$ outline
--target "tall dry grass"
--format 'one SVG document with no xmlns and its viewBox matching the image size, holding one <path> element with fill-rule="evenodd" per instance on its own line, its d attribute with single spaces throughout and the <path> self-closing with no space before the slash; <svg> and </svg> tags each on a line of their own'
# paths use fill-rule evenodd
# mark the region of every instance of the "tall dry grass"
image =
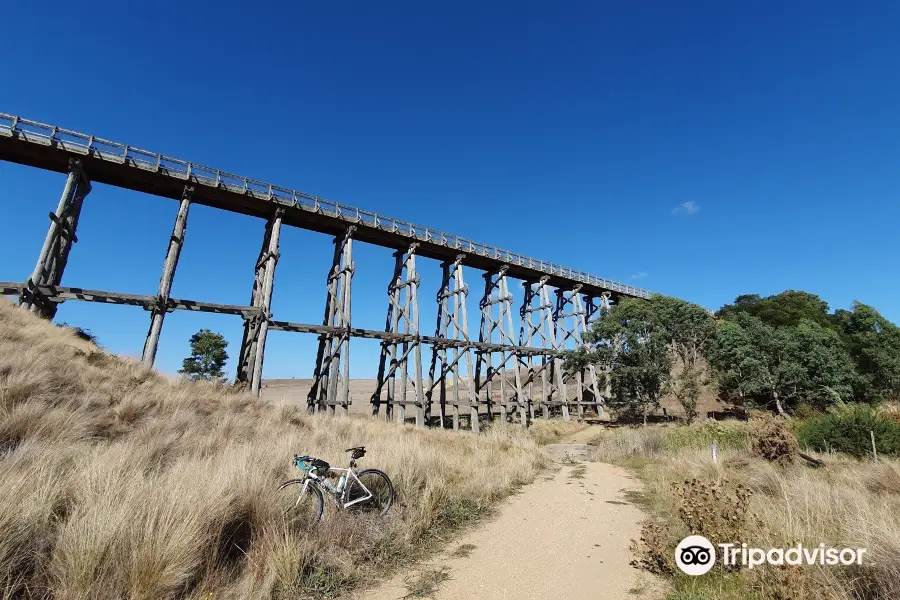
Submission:
<svg viewBox="0 0 900 600">
<path fill-rule="evenodd" d="M 498 427 L 481 436 L 445 431 L 423 431 L 370 419 L 309 417 L 304 407 L 268 404 L 219 385 L 171 379 L 81 341 L 72 332 L 37 319 L 0 299 L 0 589 L 4 598 L 205 598 L 226 599 L 332 597 L 396 566 L 451 528 L 473 519 L 514 488 L 533 479 L 541 461 L 536 442 L 517 428 Z M 326 519 L 310 531 L 286 524 L 282 516 L 286 500 L 275 495 L 276 484 L 299 473 L 289 465 L 293 453 L 315 455 L 340 466 L 346 459 L 343 448 L 364 444 L 369 451 L 361 464 L 384 469 L 394 481 L 399 497 L 386 519 L 367 519 L 326 508 Z"/>
<path fill-rule="evenodd" d="M 730 573 L 715 570 L 702 577 L 688 577 L 675 572 L 673 599 L 711 598 L 733 600 L 791 598 L 795 600 L 819 598 L 831 600 L 900 598 L 900 461 L 890 460 L 874 463 L 834 455 L 822 456 L 828 466 L 817 470 L 800 463 L 783 466 L 750 456 L 746 423 L 722 423 L 677 427 L 609 430 L 595 441 L 599 458 L 635 467 L 646 484 L 646 504 L 662 527 L 656 528 L 657 537 L 651 540 L 662 554 L 674 554 L 675 545 L 690 532 L 678 513 L 686 502 L 688 509 L 703 506 L 705 511 L 722 510 L 724 515 L 709 515 L 707 521 L 734 522 L 727 513 L 729 503 L 674 493 L 695 478 L 697 483 L 688 485 L 691 491 L 714 490 L 718 496 L 741 485 L 750 490 L 748 514 L 732 516 L 740 520 L 741 540 L 710 540 L 714 543 L 734 541 L 756 547 L 819 546 L 868 548 L 863 567 L 830 566 L 764 567 Z M 720 431 L 730 443 L 720 444 L 720 465 L 712 464 L 710 432 Z"/>
</svg>

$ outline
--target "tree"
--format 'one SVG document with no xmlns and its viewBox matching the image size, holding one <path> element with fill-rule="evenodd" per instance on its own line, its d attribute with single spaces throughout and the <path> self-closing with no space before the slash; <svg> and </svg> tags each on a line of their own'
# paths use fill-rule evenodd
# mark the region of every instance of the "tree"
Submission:
<svg viewBox="0 0 900 600">
<path fill-rule="evenodd" d="M 650 300 L 625 299 L 595 321 L 584 336 L 591 350 L 572 353 L 568 360 L 568 368 L 580 368 L 587 362 L 595 362 L 608 381 L 611 393 L 610 403 L 618 406 L 635 415 L 642 415 L 645 422 L 650 410 L 658 406 L 661 395 L 673 390 L 684 407 L 688 421 L 696 417 L 696 405 L 703 383 L 704 368 L 702 358 L 703 350 L 714 330 L 712 317 L 701 307 L 679 300 L 655 294 Z M 673 366 L 677 361 L 681 369 L 679 375 L 673 379 Z"/>
<path fill-rule="evenodd" d="M 660 296 L 652 300 L 655 310 L 667 333 L 676 362 L 677 374 L 671 379 L 670 388 L 683 408 L 687 422 L 691 423 L 697 415 L 696 407 L 702 390 L 708 379 L 704 357 L 707 347 L 715 332 L 715 322 L 709 312 L 697 305 L 671 297 Z"/>
<path fill-rule="evenodd" d="M 744 313 L 719 322 L 715 338 L 710 345 L 709 357 L 723 391 L 743 399 L 754 399 L 774 403 L 777 413 L 786 415 L 785 405 L 802 401 L 825 404 L 850 397 L 855 374 L 852 362 L 838 333 L 803 318 L 796 326 L 771 327 L 755 316 Z"/>
<path fill-rule="evenodd" d="M 858 376 L 855 385 L 855 397 L 868 401 L 876 401 L 895 398 L 900 394 L 900 328 L 886 319 L 874 308 L 858 302 L 854 302 L 850 311 L 840 310 L 836 311 L 835 318 L 841 328 L 848 351 L 855 364 Z"/>
<path fill-rule="evenodd" d="M 761 393 L 764 389 L 763 382 L 765 378 L 766 362 L 762 354 L 763 349 L 751 332 L 751 326 L 765 327 L 759 319 L 743 314 L 733 320 L 719 321 L 716 334 L 709 348 L 708 356 L 720 389 L 730 397 L 739 399 L 742 404 L 748 399 Z M 741 322 L 753 319 L 755 323 Z"/>
<path fill-rule="evenodd" d="M 225 377 L 223 368 L 229 356 L 226 351 L 227 343 L 221 334 L 215 333 L 208 329 L 202 329 L 190 338 L 191 356 L 184 359 L 182 369 L 178 372 L 187 375 L 192 379 L 215 380 L 221 380 Z"/>
<path fill-rule="evenodd" d="M 802 319 L 806 319 L 826 328 L 839 330 L 833 316 L 829 312 L 828 304 L 816 295 L 800 291 L 789 290 L 780 294 L 763 298 L 755 294 L 742 295 L 737 297 L 734 304 L 723 306 L 718 312 L 716 316 L 720 318 L 731 319 L 735 318 L 738 314 L 745 313 L 759 318 L 764 324 L 775 327 L 780 326 L 797 326 Z"/>
<path fill-rule="evenodd" d="M 671 355 L 658 316 L 647 300 L 625 299 L 599 317 L 585 334 L 584 340 L 590 347 L 589 351 L 581 350 L 570 355 L 567 360 L 567 369 L 582 368 L 588 361 L 597 364 L 611 392 L 609 403 L 634 417 L 641 415 L 645 422 L 651 408 L 658 406 L 660 397 L 664 393 L 671 368 Z"/>
</svg>

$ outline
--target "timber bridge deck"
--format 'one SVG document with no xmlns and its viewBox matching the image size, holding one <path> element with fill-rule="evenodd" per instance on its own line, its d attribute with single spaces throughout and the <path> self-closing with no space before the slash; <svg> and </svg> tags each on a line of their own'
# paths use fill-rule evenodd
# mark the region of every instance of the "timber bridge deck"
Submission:
<svg viewBox="0 0 900 600">
<path fill-rule="evenodd" d="M 25 282 L 0 282 L 0 294 L 19 296 L 21 305 L 52 319 L 60 301 L 77 300 L 141 306 L 152 313 L 142 359 L 152 366 L 165 314 L 177 309 L 240 315 L 245 321 L 236 380 L 259 393 L 267 330 L 282 330 L 319 334 L 319 347 L 308 408 L 347 414 L 349 403 L 349 350 L 351 337 L 380 338 L 382 345 L 377 388 L 372 398 L 373 414 L 405 420 L 406 406 L 414 406 L 417 425 L 428 422 L 433 402 L 439 405 L 441 425 L 459 427 L 461 416 L 477 431 L 481 410 L 490 417 L 497 406 L 502 417 L 534 418 L 536 407 L 546 416 L 557 409 L 567 419 L 570 404 L 582 412 L 587 405 L 600 411 L 603 400 L 593 368 L 571 373 L 564 371 L 560 352 L 579 346 L 590 317 L 619 297 L 650 298 L 648 291 L 333 201 L 62 128 L 0 113 L 0 159 L 67 174 L 66 183 L 33 273 Z M 156 297 L 62 286 L 62 277 L 75 234 L 82 205 L 93 181 L 178 200 L 179 210 L 168 247 Z M 266 224 L 249 305 L 241 306 L 172 298 L 170 294 L 191 203 L 265 219 Z M 269 313 L 282 224 L 335 236 L 335 254 L 326 284 L 325 316 L 321 325 L 275 321 Z M 355 240 L 395 249 L 395 270 L 388 284 L 389 298 L 385 331 L 358 329 L 351 326 L 352 248 Z M 443 279 L 438 297 L 438 324 L 434 336 L 420 334 L 416 256 L 442 261 Z M 485 283 L 477 342 L 469 334 L 463 266 L 482 270 Z M 519 331 L 514 328 L 508 278 L 522 279 L 524 289 Z M 429 378 L 423 378 L 422 345 L 431 346 Z M 466 375 L 460 375 L 461 362 L 466 364 Z"/>
</svg>

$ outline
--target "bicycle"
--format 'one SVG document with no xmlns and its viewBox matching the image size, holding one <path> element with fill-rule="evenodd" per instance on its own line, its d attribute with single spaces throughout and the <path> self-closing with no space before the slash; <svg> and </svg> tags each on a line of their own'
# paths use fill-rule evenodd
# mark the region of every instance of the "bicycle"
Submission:
<svg viewBox="0 0 900 600">
<path fill-rule="evenodd" d="M 308 456 L 293 456 L 293 464 L 307 473 L 304 477 L 283 482 L 275 491 L 281 491 L 296 485 L 301 486 L 298 496 L 288 513 L 291 518 L 310 525 L 315 525 L 321 520 L 324 510 L 324 489 L 339 508 L 384 516 L 391 507 L 394 497 L 394 487 L 388 476 L 382 471 L 375 469 L 367 469 L 356 472 L 357 460 L 365 456 L 366 450 L 363 446 L 346 449 L 351 454 L 348 468 L 334 468 L 326 461 Z M 332 473 L 342 473 L 337 485 L 332 484 L 327 477 Z"/>
</svg>

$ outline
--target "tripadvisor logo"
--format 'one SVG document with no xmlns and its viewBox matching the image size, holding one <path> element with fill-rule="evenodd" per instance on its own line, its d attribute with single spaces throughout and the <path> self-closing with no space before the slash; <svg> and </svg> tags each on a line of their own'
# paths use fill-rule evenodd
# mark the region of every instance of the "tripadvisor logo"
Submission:
<svg viewBox="0 0 900 600">
<path fill-rule="evenodd" d="M 696 535 L 685 537 L 678 545 L 675 551 L 675 560 L 678 567 L 685 573 L 693 576 L 702 575 L 706 573 L 714 566 L 716 557 L 714 545 L 704 536 Z"/>
<path fill-rule="evenodd" d="M 737 566 L 751 569 L 766 564 L 779 566 L 784 565 L 818 565 L 822 566 L 851 565 L 862 565 L 863 554 L 868 550 L 861 548 L 829 548 L 822 544 L 811 548 L 798 544 L 789 548 L 771 548 L 767 550 L 750 547 L 746 544 L 719 543 L 721 563 L 726 566 Z M 675 549 L 675 563 L 684 573 L 694 576 L 706 574 L 716 563 L 716 548 L 705 536 L 691 535 L 682 540 Z"/>
</svg>

